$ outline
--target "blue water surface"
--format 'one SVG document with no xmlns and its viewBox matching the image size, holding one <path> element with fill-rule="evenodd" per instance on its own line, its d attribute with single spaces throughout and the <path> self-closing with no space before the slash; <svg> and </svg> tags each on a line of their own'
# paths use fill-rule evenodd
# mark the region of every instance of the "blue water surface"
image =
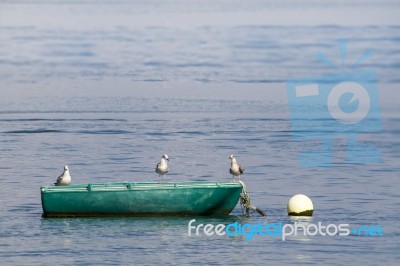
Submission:
<svg viewBox="0 0 400 266">
<path fill-rule="evenodd" d="M 111 265 L 158 264 L 162 265 L 207 264 L 280 264 L 397 265 L 400 260 L 399 225 L 400 121 L 399 98 L 400 22 L 390 18 L 391 12 L 400 8 L 396 1 L 367 1 L 362 6 L 356 1 L 296 2 L 248 1 L 200 1 L 88 1 L 21 1 L 0 3 L 0 253 L 1 265 Z M 233 153 L 246 169 L 244 179 L 254 205 L 266 212 L 268 216 L 243 217 L 239 206 L 227 217 L 78 218 L 43 219 L 41 215 L 40 186 L 53 184 L 65 164 L 69 164 L 73 183 L 94 183 L 114 181 L 158 181 L 154 168 L 164 152 L 170 157 L 167 181 L 230 181 L 228 156 Z M 340 71 L 318 61 L 315 55 L 320 51 L 340 66 L 339 39 L 348 39 L 347 63 L 339 67 L 348 70 L 366 49 L 373 49 L 373 56 L 360 65 L 358 69 L 373 69 L 377 74 L 381 110 L 382 130 L 360 135 L 357 141 L 375 146 L 382 155 L 382 162 L 367 164 L 346 162 L 347 135 L 339 135 L 332 140 L 333 166 L 328 168 L 301 168 L 297 157 L 303 151 L 320 145 L 319 140 L 295 141 L 293 134 L 313 134 L 312 130 L 292 133 L 285 83 L 288 79 L 322 75 Z M 294 236 L 284 241 L 279 237 L 257 236 L 247 242 L 246 236 L 188 236 L 188 222 L 195 218 L 197 223 L 295 223 L 349 224 L 351 228 L 378 225 L 384 228 L 384 236 L 359 236 L 353 233 L 348 236 Z M 310 219 L 294 219 L 287 216 L 286 205 L 290 197 L 299 193 L 308 195 L 314 203 L 314 216 Z M 375 10 L 382 20 L 360 23 L 356 14 Z M 328 15 L 342 12 L 354 12 L 355 20 L 345 17 L 330 21 Z M 313 21 L 304 10 L 319 15 Z M 282 18 L 290 14 L 298 14 L 299 22 L 293 17 Z"/>
</svg>

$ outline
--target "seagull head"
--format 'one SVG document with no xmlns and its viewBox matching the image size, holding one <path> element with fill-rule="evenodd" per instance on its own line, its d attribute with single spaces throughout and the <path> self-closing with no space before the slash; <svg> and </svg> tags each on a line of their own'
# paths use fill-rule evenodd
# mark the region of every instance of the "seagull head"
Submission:
<svg viewBox="0 0 400 266">
<path fill-rule="evenodd" d="M 229 159 L 231 159 L 231 160 L 235 158 L 235 156 L 234 155 L 230 155 Z"/>
<path fill-rule="evenodd" d="M 165 154 L 161 157 L 164 159 L 168 161 L 169 161 L 168 155 L 166 154 Z"/>
<path fill-rule="evenodd" d="M 65 171 L 69 170 L 68 165 L 65 165 L 64 168 Z"/>
</svg>

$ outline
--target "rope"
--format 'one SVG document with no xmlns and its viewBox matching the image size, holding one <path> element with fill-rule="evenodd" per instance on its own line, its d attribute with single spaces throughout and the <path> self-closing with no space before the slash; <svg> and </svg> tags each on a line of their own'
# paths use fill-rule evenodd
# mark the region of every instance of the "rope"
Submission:
<svg viewBox="0 0 400 266">
<path fill-rule="evenodd" d="M 240 195 L 240 203 L 242 212 L 242 216 L 243 215 L 247 217 L 251 216 L 255 212 L 257 211 L 261 216 L 266 216 L 266 214 L 262 211 L 253 205 L 251 204 L 251 200 L 249 195 L 247 191 L 245 183 L 243 181 L 239 180 L 238 182 L 242 185 L 243 189 L 241 194 Z"/>
</svg>

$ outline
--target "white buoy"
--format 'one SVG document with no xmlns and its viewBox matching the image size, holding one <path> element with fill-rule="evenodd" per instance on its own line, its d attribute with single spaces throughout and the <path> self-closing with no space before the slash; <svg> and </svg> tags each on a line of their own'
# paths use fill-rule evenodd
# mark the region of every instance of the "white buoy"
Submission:
<svg viewBox="0 0 400 266">
<path fill-rule="evenodd" d="M 312 216 L 313 212 L 313 204 L 310 198 L 302 194 L 298 194 L 292 197 L 291 197 L 288 203 L 287 207 L 287 211 L 289 216 Z"/>
</svg>

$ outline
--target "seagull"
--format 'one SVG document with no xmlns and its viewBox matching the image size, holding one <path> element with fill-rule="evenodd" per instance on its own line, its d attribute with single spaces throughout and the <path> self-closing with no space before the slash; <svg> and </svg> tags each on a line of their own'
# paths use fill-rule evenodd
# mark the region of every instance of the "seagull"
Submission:
<svg viewBox="0 0 400 266">
<path fill-rule="evenodd" d="M 244 168 L 237 163 L 236 158 L 234 155 L 232 155 L 228 158 L 231 160 L 231 166 L 229 170 L 230 174 L 232 174 L 234 180 L 235 178 L 235 176 L 239 176 L 239 181 L 241 175 L 244 172 L 245 168 Z"/>
<path fill-rule="evenodd" d="M 70 184 L 71 182 L 71 177 L 69 171 L 68 165 L 65 165 L 64 168 L 64 172 L 57 178 L 57 182 L 53 184 L 56 186 L 65 186 Z"/>
<path fill-rule="evenodd" d="M 168 168 L 167 161 L 169 161 L 168 155 L 166 154 L 164 154 L 161 159 L 160 163 L 157 164 L 155 171 L 158 175 L 159 173 L 159 177 L 164 176 L 168 173 Z"/>
</svg>

